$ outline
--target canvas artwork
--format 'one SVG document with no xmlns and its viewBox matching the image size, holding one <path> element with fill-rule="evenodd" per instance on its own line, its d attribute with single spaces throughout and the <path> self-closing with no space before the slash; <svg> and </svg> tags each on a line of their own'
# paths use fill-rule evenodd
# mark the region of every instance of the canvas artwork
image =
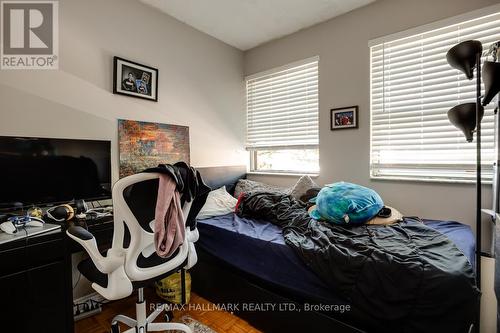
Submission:
<svg viewBox="0 0 500 333">
<path fill-rule="evenodd" d="M 172 163 L 183 161 L 190 164 L 189 127 L 185 126 L 127 120 L 119 120 L 119 157 L 120 167 L 119 174 L 120 178 L 140 172 L 147 168 L 154 167 L 160 164 L 167 163 Z"/>
</svg>

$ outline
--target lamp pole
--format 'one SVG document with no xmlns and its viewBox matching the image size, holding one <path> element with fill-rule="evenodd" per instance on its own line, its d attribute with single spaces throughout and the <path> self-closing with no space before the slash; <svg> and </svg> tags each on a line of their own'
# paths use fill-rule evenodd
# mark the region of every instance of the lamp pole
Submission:
<svg viewBox="0 0 500 333">
<path fill-rule="evenodd" d="M 477 285 L 480 290 L 481 287 L 481 234 L 482 230 L 481 225 L 481 205 L 482 201 L 481 180 L 481 118 L 480 114 L 481 102 L 481 55 L 480 53 L 476 55 L 476 68 L 477 70 L 476 83 L 476 152 L 477 157 L 476 172 L 476 244 L 476 273 Z"/>
<path fill-rule="evenodd" d="M 482 233 L 481 210 L 482 196 L 481 173 L 481 117 L 480 113 L 481 103 L 481 53 L 476 54 L 476 68 L 477 72 L 476 79 L 476 160 L 477 158 L 476 165 L 476 280 L 477 288 L 481 291 L 481 265 Z M 476 332 L 479 333 L 480 331 L 481 298 L 479 298 L 479 302 L 477 310 Z"/>
</svg>

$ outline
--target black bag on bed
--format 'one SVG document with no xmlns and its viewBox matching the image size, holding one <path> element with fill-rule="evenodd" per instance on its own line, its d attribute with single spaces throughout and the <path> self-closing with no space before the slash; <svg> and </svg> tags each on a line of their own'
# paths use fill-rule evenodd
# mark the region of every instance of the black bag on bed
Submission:
<svg viewBox="0 0 500 333">
<path fill-rule="evenodd" d="M 404 222 L 388 226 L 366 225 L 347 227 L 314 220 L 309 217 L 304 205 L 287 195 L 264 193 L 246 194 L 237 207 L 238 216 L 265 219 L 281 227 L 287 244 L 292 247 L 308 266 L 335 290 L 351 302 L 353 317 L 363 319 L 353 325 L 372 332 L 467 332 L 475 316 L 480 293 L 475 284 L 473 268 L 461 251 L 444 235 L 425 225 L 415 218 L 405 218 Z"/>
</svg>

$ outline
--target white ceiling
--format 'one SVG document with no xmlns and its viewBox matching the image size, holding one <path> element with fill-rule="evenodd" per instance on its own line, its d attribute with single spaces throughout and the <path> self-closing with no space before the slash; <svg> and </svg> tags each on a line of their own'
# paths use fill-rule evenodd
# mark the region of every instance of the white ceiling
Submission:
<svg viewBox="0 0 500 333">
<path fill-rule="evenodd" d="M 271 40 L 281 37 L 371 3 L 376 0 L 139 0 L 154 7 L 199 30 L 241 50 L 247 50 Z"/>
</svg>

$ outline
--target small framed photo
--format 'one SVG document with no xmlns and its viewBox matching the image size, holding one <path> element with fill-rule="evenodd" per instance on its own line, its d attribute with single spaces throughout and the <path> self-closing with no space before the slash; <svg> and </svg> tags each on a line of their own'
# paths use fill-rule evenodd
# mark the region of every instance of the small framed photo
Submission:
<svg viewBox="0 0 500 333">
<path fill-rule="evenodd" d="M 345 129 L 354 128 L 358 128 L 358 106 L 349 106 L 351 107 L 335 108 L 330 110 L 331 114 L 331 130 Z"/>
<path fill-rule="evenodd" d="M 114 56 L 113 87 L 113 94 L 119 94 L 156 101 L 158 101 L 158 69 L 157 69 Z"/>
</svg>

